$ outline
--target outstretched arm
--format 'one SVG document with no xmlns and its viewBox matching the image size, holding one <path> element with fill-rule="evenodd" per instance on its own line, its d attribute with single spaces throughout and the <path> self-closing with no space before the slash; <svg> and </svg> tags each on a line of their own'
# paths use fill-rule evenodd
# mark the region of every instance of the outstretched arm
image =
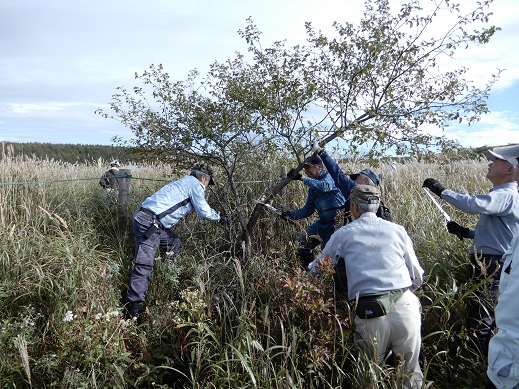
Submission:
<svg viewBox="0 0 519 389">
<path fill-rule="evenodd" d="M 326 168 L 330 175 L 333 179 L 336 185 L 342 193 L 346 199 L 348 199 L 351 191 L 356 184 L 349 176 L 344 173 L 336 162 L 328 155 L 324 149 L 323 148 L 320 154 L 319 154 Z"/>
</svg>

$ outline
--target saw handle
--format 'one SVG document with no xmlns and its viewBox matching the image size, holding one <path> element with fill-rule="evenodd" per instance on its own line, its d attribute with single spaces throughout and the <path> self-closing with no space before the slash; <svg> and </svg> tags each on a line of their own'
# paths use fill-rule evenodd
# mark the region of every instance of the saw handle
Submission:
<svg viewBox="0 0 519 389">
<path fill-rule="evenodd" d="M 449 233 L 454 234 L 461 240 L 465 239 L 463 238 L 468 238 L 470 229 L 462 226 L 456 222 L 452 220 L 448 222 L 447 223 L 447 228 Z"/>
<path fill-rule="evenodd" d="M 280 213 L 279 212 L 279 217 L 284 220 L 290 222 L 288 223 L 294 224 L 294 220 L 290 218 L 290 211 L 284 211 Z"/>
</svg>

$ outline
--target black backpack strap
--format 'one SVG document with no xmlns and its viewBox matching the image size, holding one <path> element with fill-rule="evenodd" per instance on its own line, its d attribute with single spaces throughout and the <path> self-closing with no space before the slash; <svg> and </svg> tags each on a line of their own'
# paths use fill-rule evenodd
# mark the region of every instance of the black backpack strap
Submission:
<svg viewBox="0 0 519 389">
<path fill-rule="evenodd" d="M 381 202 L 380 201 L 379 207 L 376 213 L 377 216 L 384 220 L 390 221 L 391 222 L 393 220 L 392 215 L 389 209 Z"/>
<path fill-rule="evenodd" d="M 168 215 L 174 212 L 179 208 L 191 202 L 191 200 L 189 197 L 167 209 L 159 214 L 156 215 L 159 220 Z"/>
</svg>

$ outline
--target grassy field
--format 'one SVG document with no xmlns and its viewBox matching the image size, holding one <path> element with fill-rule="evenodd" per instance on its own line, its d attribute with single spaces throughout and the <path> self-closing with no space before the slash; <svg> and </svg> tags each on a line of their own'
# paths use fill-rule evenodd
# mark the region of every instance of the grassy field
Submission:
<svg viewBox="0 0 519 389">
<path fill-rule="evenodd" d="M 399 388 L 400 366 L 377 367 L 352 346 L 352 315 L 345 301 L 335 301 L 331 272 L 318 282 L 307 278 L 296 260 L 294 238 L 309 220 L 291 225 L 265 212 L 255 229 L 253 256 L 246 259 L 240 251 L 238 225 L 221 227 L 191 215 L 174 228 L 183 240 L 184 250 L 174 264 L 157 257 L 142 328 L 121 319 L 119 301 L 132 266 L 134 244 L 129 222 L 132 213 L 145 198 L 169 180 L 185 174 L 160 165 L 133 166 L 130 204 L 122 208 L 98 186 L 97 179 L 103 172 L 96 166 L 65 164 L 53 161 L 9 157 L 0 161 L 0 241 L 2 245 L 0 267 L 0 388 Z M 407 228 L 426 274 L 426 283 L 418 292 L 423 312 L 422 368 L 430 388 L 483 388 L 487 361 L 468 342 L 465 306 L 475 287 L 470 281 L 471 269 L 466 260 L 470 241 L 461 241 L 446 232 L 443 218 L 422 191 L 421 184 L 426 177 L 434 177 L 455 191 L 486 192 L 489 188 L 484 160 L 430 163 L 411 161 L 399 165 L 381 165 L 383 199 L 397 222 Z M 272 202 L 277 208 L 288 209 L 305 204 L 306 190 L 301 182 L 293 182 Z M 255 205 L 254 201 L 272 182 L 242 183 L 240 187 L 250 212 Z M 224 184 L 208 191 L 208 202 L 216 207 L 229 197 Z M 463 225 L 474 226 L 477 217 L 459 213 L 444 203 L 446 210 Z M 274 179 L 282 166 L 264 166 L 257 176 Z M 344 165 L 344 171 L 355 172 L 368 166 L 360 162 Z M 128 223 L 118 224 L 118 217 Z"/>
</svg>

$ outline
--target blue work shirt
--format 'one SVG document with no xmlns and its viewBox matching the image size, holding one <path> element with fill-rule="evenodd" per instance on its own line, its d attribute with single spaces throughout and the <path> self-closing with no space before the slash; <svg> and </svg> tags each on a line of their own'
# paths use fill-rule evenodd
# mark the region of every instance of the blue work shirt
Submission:
<svg viewBox="0 0 519 389">
<path fill-rule="evenodd" d="M 328 256 L 335 265 L 340 258 L 344 258 L 348 288 L 348 300 L 354 300 L 357 295 L 361 296 L 410 287 L 413 291 L 422 284 L 424 272 L 417 259 L 411 240 L 403 226 L 381 219 L 371 212 L 365 212 L 357 219 L 337 230 L 316 259 L 310 264 L 308 268 L 312 274 L 319 274 L 317 263 Z"/>
<path fill-rule="evenodd" d="M 516 182 L 511 182 L 505 184 L 499 185 L 491 189 L 489 193 L 484 195 L 474 195 L 457 193 L 446 188 L 441 194 L 441 198 L 462 211 L 471 214 L 480 214 L 480 217 L 474 229 L 470 229 L 468 237 L 474 239 L 474 243 L 469 251 L 473 254 L 503 255 L 510 247 L 514 235 L 519 233 L 519 195 Z"/>
<path fill-rule="evenodd" d="M 307 177 L 303 180 L 304 184 L 309 187 L 308 196 L 304 207 L 299 209 L 290 211 L 292 219 L 296 220 L 310 217 L 316 210 L 320 218 L 306 229 L 309 235 L 319 235 L 325 244 L 329 239 L 335 228 L 335 217 L 345 203 L 345 199 L 341 192 L 336 186 L 333 179 L 327 171 L 322 170 L 315 179 Z"/>
<path fill-rule="evenodd" d="M 336 162 L 324 151 L 320 156 L 327 170 L 334 181 L 336 185 L 346 199 L 346 209 L 349 209 L 349 198 L 351 190 L 358 184 L 344 173 Z"/>
<path fill-rule="evenodd" d="M 188 175 L 166 185 L 149 197 L 145 199 L 141 206 L 155 213 L 164 227 L 169 228 L 173 226 L 194 209 L 197 214 L 203 219 L 214 221 L 220 221 L 220 215 L 208 205 L 205 199 L 205 187 L 196 177 Z"/>
<path fill-rule="evenodd" d="M 350 209 L 350 203 L 349 199 L 351 191 L 357 184 L 350 176 L 344 173 L 336 162 L 324 151 L 320 156 L 327 170 L 346 200 L 345 203 L 344 210 L 347 214 Z M 381 201 L 376 215 L 386 220 L 392 221 L 392 215 Z M 343 221 L 345 225 L 350 221 L 347 216 Z"/>
</svg>

